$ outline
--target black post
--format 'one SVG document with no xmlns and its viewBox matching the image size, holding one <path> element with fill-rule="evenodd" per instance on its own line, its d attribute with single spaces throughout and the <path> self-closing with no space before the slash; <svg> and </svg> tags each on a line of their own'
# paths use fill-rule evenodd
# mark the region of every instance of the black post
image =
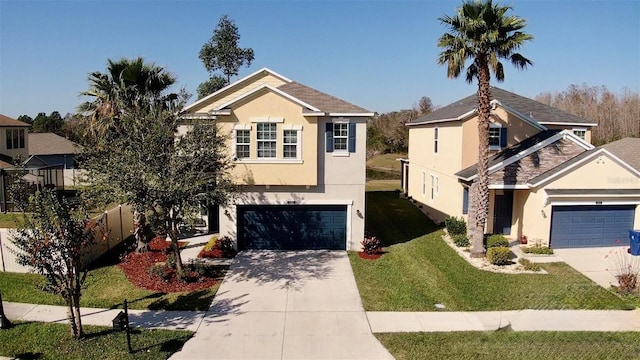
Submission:
<svg viewBox="0 0 640 360">
<path fill-rule="evenodd" d="M 133 350 L 131 345 L 130 328 L 128 312 L 128 304 L 126 299 L 125 298 L 124 303 L 125 323 L 125 327 L 127 343 L 129 353 L 133 353 Z"/>
<path fill-rule="evenodd" d="M 11 322 L 5 317 L 3 306 L 1 292 L 0 295 L 0 329 L 8 329 L 12 327 L 13 326 Z"/>
</svg>

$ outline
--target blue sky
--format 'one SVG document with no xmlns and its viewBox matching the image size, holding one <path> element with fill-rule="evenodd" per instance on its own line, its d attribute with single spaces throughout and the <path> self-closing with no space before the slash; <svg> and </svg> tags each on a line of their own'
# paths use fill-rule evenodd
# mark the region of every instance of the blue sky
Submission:
<svg viewBox="0 0 640 360">
<path fill-rule="evenodd" d="M 241 35 L 240 46 L 254 48 L 256 58 L 250 68 L 241 68 L 240 77 L 266 66 L 292 79 L 374 111 L 383 112 L 412 107 L 421 96 L 429 96 L 436 105 L 444 105 L 475 92 L 475 85 L 467 85 L 463 79 L 448 80 L 445 67 L 437 65 L 437 39 L 446 30 L 436 19 L 445 14 L 452 14 L 460 1 L 86 1 L 20 1 L 0 0 L 0 113 L 14 117 L 58 110 L 62 114 L 73 111 L 82 100 L 77 94 L 88 88 L 87 73 L 94 71 L 104 71 L 107 59 L 143 56 L 177 75 L 180 86 L 194 94 L 198 84 L 209 77 L 198 57 L 199 49 L 210 37 L 221 15 L 228 14 L 238 25 Z M 536 37 L 520 51 L 534 62 L 534 66 L 524 72 L 507 65 L 505 83 L 495 85 L 531 98 L 544 91 L 563 91 L 571 84 L 605 85 L 609 90 L 618 92 L 625 88 L 638 92 L 640 87 L 640 1 L 537 1 L 506 1 L 515 8 L 512 12 L 528 20 L 527 31 Z"/>
</svg>

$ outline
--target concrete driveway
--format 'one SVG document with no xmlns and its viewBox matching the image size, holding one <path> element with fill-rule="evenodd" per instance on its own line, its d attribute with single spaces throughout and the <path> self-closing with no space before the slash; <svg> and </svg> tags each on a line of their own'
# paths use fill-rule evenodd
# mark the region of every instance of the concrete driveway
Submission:
<svg viewBox="0 0 640 360">
<path fill-rule="evenodd" d="M 615 268 L 620 265 L 617 259 L 620 256 L 626 257 L 630 262 L 635 262 L 640 267 L 640 257 L 628 255 L 627 252 L 628 246 L 618 246 L 614 247 L 603 247 L 585 248 L 563 249 L 554 249 L 554 253 L 563 261 L 595 282 L 608 290 L 611 285 L 618 285 L 615 275 Z"/>
<path fill-rule="evenodd" d="M 171 359 L 389 359 L 393 358 L 372 334 L 359 295 L 347 254 L 342 251 L 301 251 L 291 252 L 269 251 L 241 252 L 234 260 L 207 314 L 193 338 L 186 343 L 181 351 L 174 354 Z"/>
</svg>

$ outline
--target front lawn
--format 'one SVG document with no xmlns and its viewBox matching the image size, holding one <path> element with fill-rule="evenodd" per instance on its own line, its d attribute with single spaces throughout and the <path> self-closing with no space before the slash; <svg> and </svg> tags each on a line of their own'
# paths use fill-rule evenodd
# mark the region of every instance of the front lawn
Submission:
<svg viewBox="0 0 640 360">
<path fill-rule="evenodd" d="M 364 307 L 368 311 L 435 311 L 435 304 L 443 304 L 447 311 L 487 311 L 529 309 L 630 309 L 634 307 L 631 303 L 602 288 L 564 263 L 543 264 L 542 267 L 550 274 L 501 274 L 479 270 L 462 258 L 441 239 L 443 232 L 407 200 L 399 199 L 396 192 L 367 193 L 367 231 L 381 239 L 387 253 L 377 260 L 362 260 L 354 252 L 349 255 Z"/>
<path fill-rule="evenodd" d="M 219 286 L 219 283 L 208 289 L 190 292 L 165 293 L 152 291 L 138 288 L 129 282 L 120 268 L 115 265 L 101 267 L 91 270 L 87 279 L 81 300 L 82 307 L 110 308 L 121 307 L 125 297 L 128 301 L 131 309 L 173 310 L 204 310 L 208 309 Z M 42 276 L 35 274 L 21 274 L 0 272 L 0 287 L 4 301 L 54 305 L 64 305 L 61 297 L 43 291 L 39 289 L 44 283 Z"/>
<path fill-rule="evenodd" d="M 640 358 L 640 341 L 638 341 L 638 333 L 632 332 L 603 333 L 599 332 L 525 332 L 500 331 L 494 332 L 421 333 L 394 333 L 376 334 L 376 336 L 397 360 L 408 359 L 416 360 L 423 359 L 471 359 L 475 360 L 490 359 L 524 359 L 528 360 L 571 359 L 592 360 L 601 359 L 635 359 Z"/>
<path fill-rule="evenodd" d="M 184 343 L 191 337 L 192 333 L 188 331 L 175 331 L 155 329 L 133 329 L 131 336 L 133 354 L 128 353 L 124 332 L 116 332 L 107 327 L 83 326 L 85 333 L 85 338 L 79 341 L 73 340 L 70 334 L 69 325 L 65 324 L 43 323 L 35 322 L 31 323 L 17 323 L 10 329 L 0 331 L 0 356 L 24 359 L 111 359 L 115 360 L 128 359 L 166 359 L 172 354 L 181 349 Z"/>
</svg>

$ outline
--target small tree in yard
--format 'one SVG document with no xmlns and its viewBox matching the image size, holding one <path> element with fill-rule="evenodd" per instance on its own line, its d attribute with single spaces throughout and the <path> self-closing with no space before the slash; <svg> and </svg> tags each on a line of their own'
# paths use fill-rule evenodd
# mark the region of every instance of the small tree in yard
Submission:
<svg viewBox="0 0 640 360">
<path fill-rule="evenodd" d="M 16 254 L 18 264 L 32 267 L 38 273 L 44 276 L 46 280 L 45 290 L 62 296 L 68 308 L 68 317 L 73 337 L 79 340 L 83 335 L 83 331 L 80 310 L 80 301 L 82 289 L 88 273 L 87 267 L 91 254 L 91 246 L 94 241 L 94 232 L 96 224 L 92 224 L 82 206 L 75 209 L 71 208 L 67 202 L 59 198 L 54 190 L 45 189 L 30 196 L 28 204 L 28 213 L 24 213 L 22 226 L 11 233 L 12 241 L 17 249 Z"/>
</svg>

